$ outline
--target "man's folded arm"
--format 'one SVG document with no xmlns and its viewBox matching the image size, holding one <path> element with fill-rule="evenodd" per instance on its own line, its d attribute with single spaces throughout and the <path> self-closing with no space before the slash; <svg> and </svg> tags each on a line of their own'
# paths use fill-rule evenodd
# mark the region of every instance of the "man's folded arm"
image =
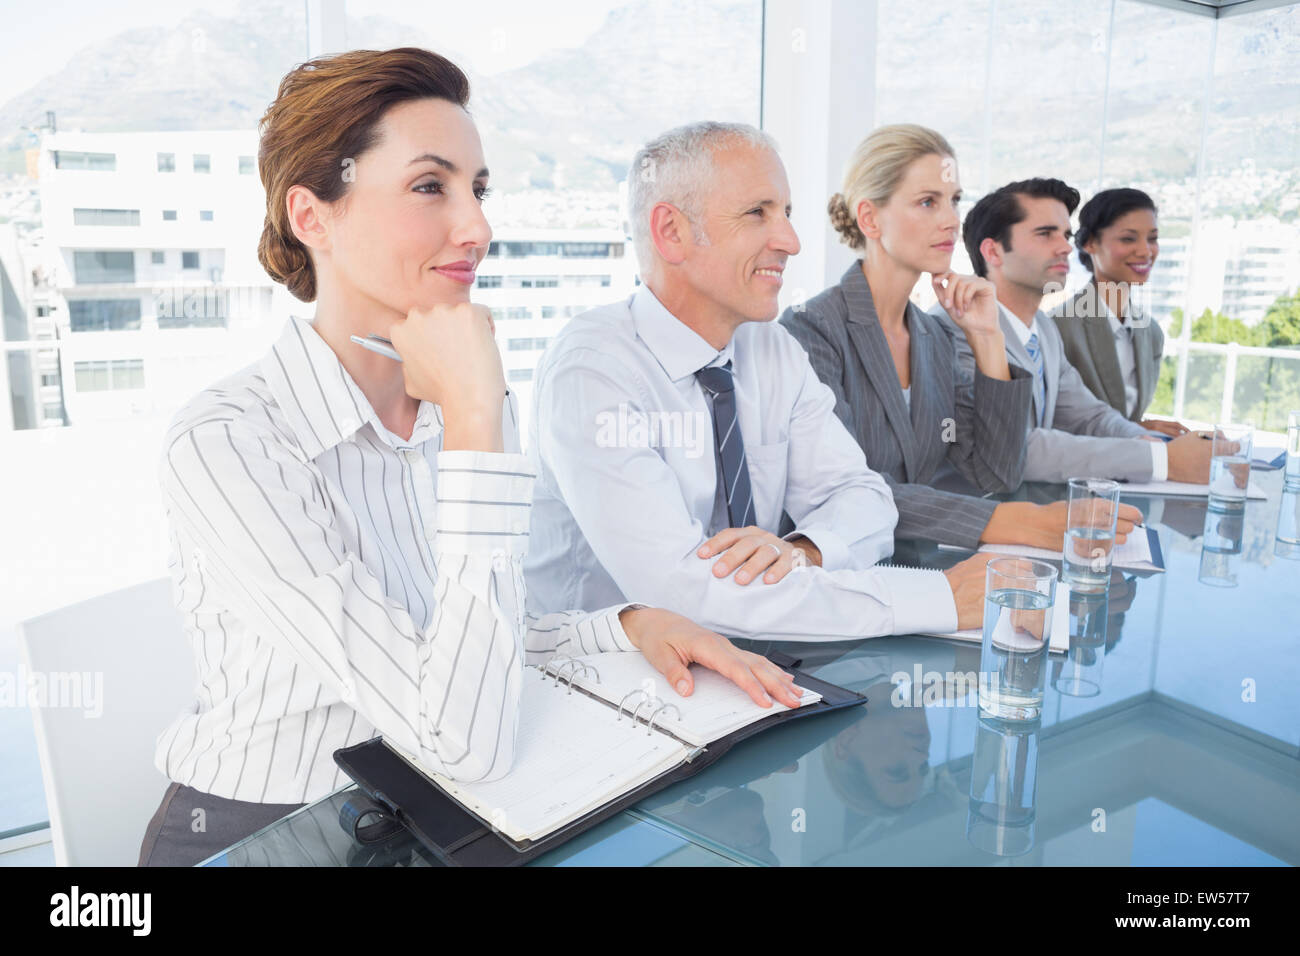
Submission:
<svg viewBox="0 0 1300 956">
<path fill-rule="evenodd" d="M 773 586 L 759 580 L 744 586 L 713 574 L 714 559 L 701 559 L 696 552 L 705 539 L 703 524 L 691 516 L 675 474 L 655 449 L 644 447 L 601 447 L 595 440 L 595 423 L 604 412 L 614 413 L 622 403 L 631 413 L 649 413 L 632 389 L 633 373 L 614 367 L 607 356 L 576 349 L 561 357 L 539 384 L 537 407 L 538 458 L 551 475 L 595 555 L 623 593 L 689 617 L 701 625 L 731 636 L 816 640 L 837 640 L 895 633 L 950 621 L 939 598 L 946 600 L 953 628 L 957 614 L 946 579 L 938 572 L 923 574 L 886 569 L 828 571 L 820 568 L 798 569 Z"/>
</svg>

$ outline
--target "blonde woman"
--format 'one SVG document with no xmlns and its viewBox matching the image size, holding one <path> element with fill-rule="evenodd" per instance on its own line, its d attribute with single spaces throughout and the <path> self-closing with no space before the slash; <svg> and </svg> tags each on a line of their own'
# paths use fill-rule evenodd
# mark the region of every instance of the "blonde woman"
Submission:
<svg viewBox="0 0 1300 956">
<path fill-rule="evenodd" d="M 955 152 L 944 137 L 929 128 L 909 124 L 878 127 L 858 145 L 847 166 L 842 191 L 831 198 L 827 211 L 842 240 L 861 255 L 836 283 L 780 319 L 804 347 L 816 372 L 836 395 L 836 412 L 863 449 L 869 465 L 888 479 L 900 514 L 895 536 L 974 548 L 983 543 L 1007 543 L 1060 548 L 1065 527 L 1065 504 L 1000 503 L 931 487 L 945 462 L 983 493 L 1013 490 L 1021 483 L 1032 377 L 1007 363 L 994 286 L 985 279 L 951 272 L 951 256 L 958 240 L 960 187 Z M 921 274 L 929 274 L 937 297 L 952 316 L 975 356 L 974 380 L 961 376 L 952 333 L 908 299 Z"/>
</svg>

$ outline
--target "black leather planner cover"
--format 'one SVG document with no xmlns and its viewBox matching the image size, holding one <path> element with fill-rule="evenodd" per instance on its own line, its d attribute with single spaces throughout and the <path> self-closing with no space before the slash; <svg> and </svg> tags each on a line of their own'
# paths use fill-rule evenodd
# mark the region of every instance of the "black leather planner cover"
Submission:
<svg viewBox="0 0 1300 956">
<path fill-rule="evenodd" d="M 489 823 L 474 814 L 382 743 L 380 737 L 333 752 L 335 761 L 365 793 L 392 813 L 411 833 L 443 863 L 455 866 L 499 866 L 522 865 L 660 790 L 709 767 L 737 743 L 781 723 L 864 703 L 865 696 L 820 680 L 796 669 L 799 661 L 780 654 L 771 654 L 769 658 L 794 676 L 798 685 L 823 695 L 819 702 L 760 719 L 710 744 L 690 762 L 683 763 L 538 840 L 519 843 L 494 830 Z"/>
</svg>

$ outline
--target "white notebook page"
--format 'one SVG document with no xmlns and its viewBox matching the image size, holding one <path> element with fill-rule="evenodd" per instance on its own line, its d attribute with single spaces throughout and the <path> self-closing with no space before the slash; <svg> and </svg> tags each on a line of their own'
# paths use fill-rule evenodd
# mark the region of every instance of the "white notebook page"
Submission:
<svg viewBox="0 0 1300 956">
<path fill-rule="evenodd" d="M 647 734 L 645 727 L 634 727 L 626 716 L 619 722 L 614 711 L 597 701 L 568 689 L 530 667 L 525 669 L 515 760 L 506 776 L 490 782 L 463 783 L 421 770 L 491 825 L 516 841 L 539 838 L 684 761 L 687 751 L 681 744 L 662 734 Z"/>
<path fill-rule="evenodd" d="M 574 658 L 590 665 L 599 676 L 578 671 L 575 684 L 597 694 L 617 706 L 626 699 L 622 721 L 629 721 L 628 713 L 636 709 L 638 719 L 646 720 L 661 703 L 674 705 L 680 713 L 680 718 L 668 707 L 658 713 L 653 724 L 697 746 L 703 746 L 755 721 L 792 709 L 775 700 L 767 709 L 757 705 L 743 689 L 716 672 L 697 664 L 690 667 L 695 686 L 689 697 L 680 697 L 665 678 L 640 653 L 608 653 Z M 804 689 L 802 700 L 804 705 L 821 700 L 821 694 Z M 652 705 L 645 694 L 626 695 L 643 689 L 660 700 Z M 572 669 L 565 669 L 561 681 L 566 681 Z M 563 659 L 555 666 L 563 667 Z"/>
</svg>

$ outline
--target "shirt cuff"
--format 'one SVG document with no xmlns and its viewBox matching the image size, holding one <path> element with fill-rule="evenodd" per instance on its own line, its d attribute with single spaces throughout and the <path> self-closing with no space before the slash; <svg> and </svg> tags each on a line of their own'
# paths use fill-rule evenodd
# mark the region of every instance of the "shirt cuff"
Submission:
<svg viewBox="0 0 1300 956">
<path fill-rule="evenodd" d="M 952 589 L 942 571 L 892 567 L 877 567 L 889 591 L 894 621 L 893 634 L 946 634 L 958 630 L 958 614 Z"/>
<path fill-rule="evenodd" d="M 527 550 L 532 497 L 535 474 L 526 455 L 521 454 L 455 450 L 440 452 L 437 457 L 438 474 L 435 539 L 437 550 L 442 553 L 467 554 L 503 551 L 510 555 L 522 556 Z"/>
<path fill-rule="evenodd" d="M 821 567 L 827 570 L 837 570 L 851 567 L 851 556 L 847 546 L 839 535 L 825 527 L 814 527 L 810 528 L 797 528 L 782 539 L 788 541 L 795 537 L 805 537 L 813 543 L 821 554 Z"/>
<path fill-rule="evenodd" d="M 633 644 L 623 628 L 619 615 L 623 610 L 647 608 L 648 605 L 633 602 L 612 607 L 605 612 L 608 619 L 610 633 L 613 637 L 618 650 L 629 652 L 639 652 L 639 648 Z"/>
<path fill-rule="evenodd" d="M 1166 482 L 1168 475 L 1168 459 L 1166 442 L 1158 441 L 1151 442 L 1152 466 L 1152 482 Z"/>
</svg>

